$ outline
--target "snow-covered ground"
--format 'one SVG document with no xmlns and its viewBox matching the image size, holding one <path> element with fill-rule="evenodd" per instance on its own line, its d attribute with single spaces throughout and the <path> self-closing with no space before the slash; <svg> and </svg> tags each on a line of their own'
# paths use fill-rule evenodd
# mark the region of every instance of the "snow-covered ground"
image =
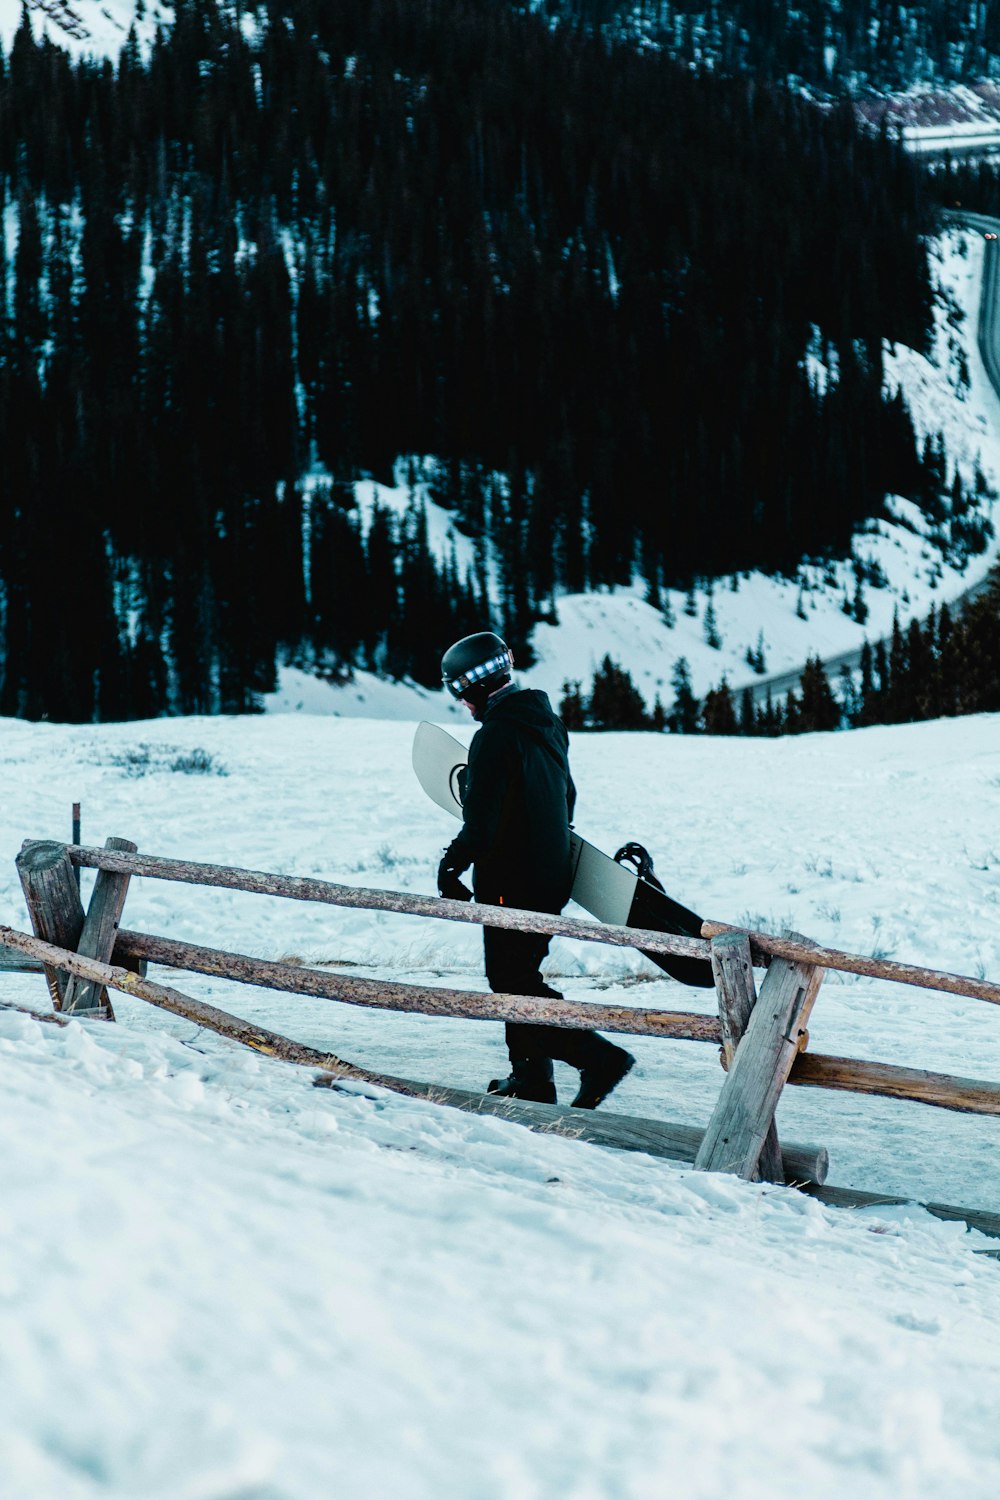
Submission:
<svg viewBox="0 0 1000 1500">
<path fill-rule="evenodd" d="M 916 1210 L 828 1211 L 788 1190 L 755 1187 L 354 1086 L 316 1093 L 307 1071 L 255 1056 L 141 1003 L 117 997 L 118 1026 L 75 1022 L 61 1030 L 0 1007 L 0 1121 L 6 1165 L 0 1203 L 0 1431 L 4 1499 L 295 1500 L 322 1495 L 493 1500 L 763 1500 L 767 1496 L 986 1500 L 1000 1486 L 1000 1268 L 972 1251 L 986 1240 Z M 669 889 L 710 916 L 796 928 L 843 947 L 1000 976 L 1000 716 L 765 742 L 653 736 L 575 736 L 580 830 L 606 848 L 634 835 L 652 846 Z M 426 892 L 453 824 L 414 785 L 408 724 L 280 715 L 81 728 L 0 721 L 0 921 L 26 924 L 13 859 L 24 837 L 67 837 L 71 801 L 82 800 L 85 842 L 126 834 L 147 851 Z M 338 964 L 365 973 L 482 988 L 478 933 L 446 924 L 137 881 L 128 896 L 126 924 L 256 954 Z M 787 1089 L 778 1116 L 784 1138 L 828 1145 L 833 1182 L 1000 1210 L 1000 1123 L 899 1102 Z M 499 1025 L 394 1015 L 179 976 L 178 987 L 292 1036 L 388 1072 L 474 1088 L 504 1066 Z M 1000 1079 L 1000 1011 L 980 1002 L 830 976 L 810 1023 L 812 1049 Z M 620 1111 L 704 1124 L 722 1079 L 715 1047 L 635 1039 L 638 1066 L 614 1100 Z M 712 996 L 681 990 L 633 953 L 556 941 L 550 971 L 572 996 L 705 1009 Z M 0 974 L 0 1002 L 45 1007 L 40 978 Z M 205 749 L 217 774 L 184 774 Z"/>
<path fill-rule="evenodd" d="M 930 132 L 951 133 L 959 142 L 969 134 L 987 130 L 1000 119 L 1000 88 L 995 81 L 982 78 L 970 84 L 952 84 L 946 87 L 935 88 L 917 83 L 904 92 L 892 95 L 860 95 L 854 103 L 860 117 L 873 124 L 886 124 L 891 128 L 901 128 L 904 140 L 917 139 Z"/>
<path fill-rule="evenodd" d="M 172 24 L 174 7 L 166 0 L 106 0 L 26 0 L 31 26 L 36 39 L 46 38 L 74 55 L 87 55 L 117 59 L 130 31 L 134 27 L 140 44 L 150 44 L 158 26 Z M 22 0 L 0 0 L 0 42 L 8 52 L 21 20 Z"/>
</svg>

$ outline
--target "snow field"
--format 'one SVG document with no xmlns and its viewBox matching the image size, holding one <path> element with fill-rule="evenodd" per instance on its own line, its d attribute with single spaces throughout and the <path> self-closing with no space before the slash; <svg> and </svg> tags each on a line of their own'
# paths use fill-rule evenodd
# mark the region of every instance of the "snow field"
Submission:
<svg viewBox="0 0 1000 1500">
<path fill-rule="evenodd" d="M 36 42 L 44 38 L 74 56 L 108 57 L 116 62 L 131 28 L 135 28 L 140 45 L 148 49 L 159 26 L 169 27 L 173 20 L 173 7 L 168 0 L 146 0 L 144 7 L 139 7 L 136 0 L 65 0 L 64 4 L 48 3 L 45 8 L 29 0 L 29 19 Z M 22 0 L 0 0 L 0 42 L 8 54 L 21 20 Z"/>
<path fill-rule="evenodd" d="M 899 1225 L 828 1213 L 789 1192 L 768 1192 L 533 1135 L 509 1125 L 359 1092 L 313 1096 L 296 1073 L 245 1055 L 211 1059 L 168 1037 L 91 1042 L 80 1023 L 63 1032 L 4 1015 L 0 1043 L 20 1107 L 3 1115 L 14 1170 L 3 1216 L 19 1257 L 0 1304 L 8 1464 L 16 1496 L 274 1496 L 351 1495 L 619 1496 L 803 1494 L 951 1494 L 999 1477 L 988 1411 L 996 1374 L 996 1266 L 963 1252 L 957 1226 Z M 971 1342 L 978 1389 L 967 1389 Z"/>
<path fill-rule="evenodd" d="M 835 1213 L 797 1195 L 592 1147 L 352 1085 L 314 1092 L 308 1071 L 262 1059 L 139 1002 L 116 996 L 119 1025 L 46 1026 L 0 1007 L 0 1116 L 7 1168 L 0 1208 L 0 1430 L 5 1496 L 289 1500 L 325 1494 L 547 1500 L 644 1500 L 648 1497 L 986 1497 L 1000 1483 L 998 1265 L 970 1252 L 988 1241 L 914 1209 Z M 1000 974 L 1000 738 L 996 716 L 774 742 L 580 735 L 572 743 L 582 832 L 607 848 L 632 835 L 651 845 L 668 888 L 713 917 L 753 915 L 839 945 L 967 971 Z M 149 852 L 426 892 L 454 823 L 420 795 L 408 763 L 412 725 L 279 715 L 91 728 L 0 722 L 0 920 L 26 923 L 13 860 L 23 837 L 66 837 L 71 801 L 82 800 L 85 843 L 124 833 Z M 469 927 L 135 880 L 124 924 L 265 956 L 341 962 L 350 971 L 483 988 L 478 934 Z M 889 1101 L 787 1089 L 778 1116 L 783 1136 L 829 1146 L 833 1181 L 999 1210 L 998 1122 Z M 398 1016 L 157 971 L 153 976 L 296 1037 L 390 1072 L 473 1088 L 504 1066 L 499 1025 Z M 987 1004 L 830 977 L 813 1012 L 811 1047 L 1000 1079 L 1000 1015 Z M 635 1039 L 639 1065 L 615 1097 L 621 1111 L 704 1123 L 722 1080 L 714 1047 Z M 556 940 L 549 965 L 572 996 L 707 1009 L 713 997 L 680 989 L 633 953 Z M 40 978 L 2 975 L 0 1001 L 44 1007 Z M 197 747 L 229 774 L 183 774 Z"/>
</svg>

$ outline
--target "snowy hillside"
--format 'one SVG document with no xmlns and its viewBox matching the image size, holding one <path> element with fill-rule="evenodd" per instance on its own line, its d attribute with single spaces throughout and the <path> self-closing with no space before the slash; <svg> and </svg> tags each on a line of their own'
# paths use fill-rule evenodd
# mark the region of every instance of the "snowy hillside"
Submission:
<svg viewBox="0 0 1000 1500">
<path fill-rule="evenodd" d="M 25 0 L 35 38 L 40 40 L 44 37 L 75 55 L 105 56 L 116 59 L 133 25 L 140 42 L 149 43 L 159 25 L 169 25 L 173 17 L 173 9 L 168 0 Z M 0 41 L 8 52 L 21 19 L 22 0 L 0 0 Z"/>
<path fill-rule="evenodd" d="M 855 543 L 855 558 L 846 564 L 825 566 L 804 563 L 798 578 L 782 580 L 755 574 L 717 580 L 711 601 L 704 587 L 689 598 L 675 590 L 668 595 L 665 616 L 647 600 L 647 581 L 611 593 L 569 596 L 556 600 L 557 623 L 538 624 L 533 638 L 538 661 L 525 679 L 558 695 L 565 680 L 588 681 L 607 653 L 632 672 L 650 705 L 657 694 L 669 706 L 674 665 L 682 656 L 689 663 L 695 690 L 699 695 L 726 675 L 733 688 L 757 679 L 747 655 L 759 656 L 770 674 L 800 665 L 810 650 L 826 655 L 861 646 L 862 639 L 887 633 L 896 609 L 904 620 L 960 593 L 986 568 L 990 555 L 977 555 L 966 566 L 963 545 L 945 534 L 933 536 L 926 518 L 910 503 L 896 499 Z M 1000 490 L 1000 409 L 979 365 L 974 336 L 982 239 L 956 232 L 942 238 L 936 250 L 942 293 L 937 312 L 938 345 L 932 362 L 899 347 L 888 355 L 889 382 L 899 384 L 923 435 L 943 434 L 949 483 L 957 466 L 966 491 L 973 492 L 979 472 L 985 484 Z M 338 692 L 288 669 L 269 707 L 393 716 L 448 712 L 442 700 L 429 710 L 411 689 L 362 677 Z M 78 0 L 89 39 L 70 38 L 75 49 L 116 50 L 133 19 L 132 0 Z M 473 562 L 473 543 L 452 531 L 449 512 L 430 506 L 430 534 L 443 558 L 454 548 L 459 565 L 467 570 Z M 359 510 L 370 515 L 373 497 L 398 512 L 411 502 L 409 484 L 377 485 L 367 481 L 357 486 Z M 32 24 L 55 36 L 60 27 L 51 7 L 62 15 L 68 0 L 40 0 L 31 9 Z M 807 372 L 817 391 L 836 379 L 817 335 Z M 2 246 L 8 264 L 15 264 L 20 220 L 12 197 L 4 217 Z M 9 44 L 20 15 L 19 0 L 0 0 L 0 34 Z M 664 509 L 656 471 L 645 477 L 650 515 Z M 313 660 L 294 635 L 279 648 L 299 664 Z M 292 233 L 283 243 L 292 283 L 299 270 Z M 122 611 L 123 634 L 138 628 L 139 602 Z M 697 515 L 699 495 L 669 496 L 684 512 Z M 160 12 L 144 6 L 139 28 L 147 39 Z M 89 717 L 89 708 L 61 705 L 57 717 Z M 122 556 L 121 567 L 139 597 L 134 561 Z M 263 652 L 261 677 L 269 670 L 276 642 L 268 640 Z M 303 581 L 300 568 L 284 586 L 290 594 Z M 388 655 L 400 670 L 417 670 L 404 657 Z M 810 509 L 811 495 L 795 496 L 802 513 Z M 408 455 L 396 465 L 400 479 L 414 459 Z M 416 485 L 417 500 L 429 490 L 426 479 Z M 387 659 L 368 648 L 367 664 Z M 497 547 L 498 525 L 491 521 L 488 533 Z M 967 390 L 960 380 L 967 365 L 971 383 Z M 738 388 L 742 371 L 732 370 L 733 388 Z M 315 484 L 323 476 L 310 472 L 306 483 Z M 707 628 L 710 603 L 716 631 Z M 418 453 L 415 468 L 430 461 Z M 980 509 L 996 508 L 987 496 Z M 629 556 L 631 533 L 621 548 Z M 211 695 L 187 703 L 212 703 Z M 322 642 L 314 656 L 323 661 Z"/>
<path fill-rule="evenodd" d="M 844 1500 L 986 1500 L 1000 1486 L 1000 1277 L 981 1237 L 913 1210 L 830 1212 L 790 1191 L 748 1186 L 348 1085 L 317 1094 L 306 1071 L 254 1056 L 136 1001 L 116 998 L 120 1024 L 44 1025 L 0 1007 L 0 1122 L 7 1166 L 0 1208 L 0 1441 L 5 1499 L 307 1500 L 336 1493 L 441 1500 L 700 1500 Z M 651 844 L 668 887 L 709 915 L 793 927 L 842 946 L 995 977 L 1000 976 L 1000 719 L 987 717 L 768 742 L 610 735 L 574 741 L 581 830 L 608 848 L 629 834 Z M 276 716 L 90 728 L 0 722 L 0 921 L 26 922 L 13 861 L 23 837 L 67 836 L 70 801 L 82 799 L 85 842 L 123 833 L 149 851 L 427 892 L 452 821 L 419 795 L 408 764 L 412 725 Z M 271 957 L 295 957 L 393 977 L 482 987 L 478 936 L 469 928 L 137 881 L 125 907 L 128 925 Z M 1000 1123 L 897 1102 L 789 1089 L 778 1113 L 783 1136 L 829 1146 L 831 1181 L 1000 1210 Z M 178 987 L 299 1039 L 401 1075 L 476 1087 L 504 1064 L 498 1025 L 394 1016 L 177 975 Z M 829 977 L 810 1023 L 813 1049 L 1000 1079 L 1000 1013 L 984 1003 Z M 639 1065 L 615 1098 L 621 1111 L 703 1124 L 722 1079 L 715 1047 L 635 1039 Z M 556 941 L 550 967 L 570 996 L 702 1009 L 712 997 L 679 989 L 636 955 Z M 46 1006 L 40 978 L 0 974 L 0 1005 Z"/>
<path fill-rule="evenodd" d="M 979 470 L 993 494 L 983 496 L 980 513 L 994 530 L 985 552 L 967 559 L 945 541 L 914 504 L 899 497 L 891 499 L 887 516 L 873 520 L 855 540 L 852 559 L 832 564 L 804 562 L 795 579 L 753 573 L 721 578 L 688 594 L 664 589 L 661 609 L 649 604 L 642 579 L 629 589 L 559 597 L 557 624 L 538 624 L 532 637 L 538 663 L 520 676 L 526 685 L 544 688 L 557 701 L 564 682 L 578 680 L 586 687 L 606 654 L 630 671 L 651 708 L 657 694 L 668 707 L 672 700 L 671 675 L 679 657 L 689 662 L 695 693 L 702 695 L 725 675 L 734 689 L 759 680 L 746 658 L 761 647 L 768 676 L 800 666 L 814 652 L 826 658 L 888 635 L 896 612 L 902 622 L 925 618 L 932 607 L 953 602 L 987 573 L 1000 548 L 1000 405 L 978 353 L 976 334 L 984 241 L 980 233 L 950 228 L 935 242 L 932 259 L 939 287 L 935 312 L 936 342 L 931 359 L 899 345 L 886 353 L 890 385 L 903 391 L 920 439 L 943 437 L 950 483 L 957 467 L 970 491 Z M 339 690 L 287 669 L 269 707 L 331 713 L 446 719 L 455 714 L 445 695 L 377 681 L 360 672 L 356 683 Z M 473 568 L 473 544 L 450 527 L 448 513 L 427 498 L 427 482 L 407 483 L 402 461 L 394 488 L 365 481 L 355 487 L 362 515 L 376 502 L 401 515 L 414 500 L 426 502 L 430 537 L 441 560 L 454 548 L 461 569 Z M 862 624 L 844 612 L 857 590 L 857 567 L 868 580 L 861 588 L 867 615 Z M 711 604 L 721 645 L 709 645 L 705 618 Z M 829 372 L 813 361 L 812 380 L 825 383 Z M 313 487 L 323 476 L 310 476 L 306 484 Z"/>
<path fill-rule="evenodd" d="M 540 661 L 526 679 L 555 693 L 566 678 L 589 681 L 606 652 L 631 671 L 650 705 L 658 692 L 669 705 L 671 671 L 678 656 L 688 659 L 696 692 L 702 694 L 726 675 L 733 688 L 756 681 L 746 656 L 762 641 L 768 675 L 800 666 L 811 652 L 826 658 L 889 634 L 895 611 L 903 623 L 957 597 L 985 573 L 1000 549 L 1000 536 L 994 535 L 986 552 L 959 567 L 943 559 L 926 520 L 913 504 L 898 498 L 891 503 L 894 518 L 875 519 L 855 541 L 854 556 L 871 574 L 884 576 L 884 587 L 863 587 L 868 619 L 860 624 L 843 611 L 857 588 L 854 563 L 804 564 L 797 579 L 772 578 L 758 573 L 717 580 L 711 591 L 697 590 L 695 616 L 685 613 L 686 595 L 670 592 L 670 612 L 677 623 L 667 629 L 659 612 L 645 602 L 645 586 L 613 594 L 576 596 L 558 601 L 559 627 L 538 625 L 534 638 Z M 978 465 L 994 491 L 1000 491 L 1000 404 L 989 382 L 975 343 L 983 243 L 982 235 L 955 229 L 940 237 L 933 258 L 941 292 L 936 310 L 937 343 L 932 361 L 899 345 L 888 356 L 889 380 L 902 390 L 921 438 L 942 432 L 951 472 L 956 464 L 971 485 Z M 721 648 L 708 645 L 705 618 L 710 601 L 714 608 Z M 982 510 L 1000 532 L 1000 504 L 986 501 Z M 959 389 L 956 374 L 964 358 L 971 380 L 968 390 Z"/>
</svg>

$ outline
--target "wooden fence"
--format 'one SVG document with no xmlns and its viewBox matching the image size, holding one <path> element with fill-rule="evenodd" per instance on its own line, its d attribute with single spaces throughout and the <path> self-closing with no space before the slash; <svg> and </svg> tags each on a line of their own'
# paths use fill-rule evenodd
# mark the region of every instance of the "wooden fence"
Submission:
<svg viewBox="0 0 1000 1500">
<path fill-rule="evenodd" d="M 808 1052 L 808 1022 L 826 970 L 860 974 L 1000 1005 L 1000 984 L 824 948 L 796 935 L 782 938 L 706 921 L 700 940 L 577 919 L 143 855 L 126 839 L 109 839 L 103 850 L 47 841 L 27 841 L 16 861 L 34 933 L 0 926 L 0 946 L 43 969 L 56 1012 L 114 1020 L 109 990 L 134 995 L 263 1052 L 318 1068 L 321 1087 L 352 1077 L 469 1110 L 501 1114 L 535 1128 L 687 1161 L 702 1169 L 797 1185 L 827 1202 L 858 1205 L 909 1200 L 825 1186 L 828 1158 L 824 1147 L 779 1144 L 773 1115 L 785 1083 L 888 1096 L 970 1113 L 1000 1116 L 1000 1084 Z M 717 1015 L 419 986 L 329 973 L 128 930 L 121 925 L 130 878 L 141 877 L 553 935 L 711 960 L 719 1007 Z M 381 1009 L 478 1020 L 530 1022 L 717 1044 L 726 1075 L 706 1129 L 510 1100 L 377 1074 L 258 1027 L 145 977 L 149 963 L 273 989 Z M 1000 1238 L 1000 1215 L 929 1203 L 930 1212 L 964 1221 Z M 80 867 L 98 871 L 88 910 L 82 908 L 77 877 Z M 758 995 L 753 967 L 766 969 Z"/>
</svg>

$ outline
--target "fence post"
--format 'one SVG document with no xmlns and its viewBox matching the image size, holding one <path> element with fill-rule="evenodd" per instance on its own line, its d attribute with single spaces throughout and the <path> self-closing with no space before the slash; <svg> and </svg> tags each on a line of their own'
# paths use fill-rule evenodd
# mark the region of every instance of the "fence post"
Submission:
<svg viewBox="0 0 1000 1500">
<path fill-rule="evenodd" d="M 722 1042 L 722 1064 L 728 1073 L 757 1000 L 749 941 L 744 933 L 728 932 L 711 939 L 711 962 L 717 992 Z M 772 1119 L 764 1144 L 755 1176 L 766 1181 L 781 1183 L 785 1181 L 781 1150 L 775 1123 Z"/>
<path fill-rule="evenodd" d="M 84 923 L 84 915 L 71 864 L 65 845 L 51 841 L 30 841 L 26 841 L 15 860 L 33 930 L 36 936 L 58 947 L 75 951 Z M 54 1009 L 61 1010 L 68 976 L 56 969 L 46 966 L 44 971 Z"/>
<path fill-rule="evenodd" d="M 97 875 L 93 892 L 76 949 L 81 956 L 107 963 L 111 961 L 130 880 L 130 875 L 100 870 Z M 115 1017 L 107 990 L 96 981 L 70 976 L 65 986 L 63 1008 L 66 1013 L 99 1015 L 113 1021 Z M 128 839 L 112 837 L 106 840 L 105 849 L 136 854 L 138 846 Z"/>
<path fill-rule="evenodd" d="M 75 801 L 72 805 L 71 824 L 71 840 L 74 845 L 79 845 L 81 841 L 81 803 Z M 79 892 L 81 886 L 81 871 L 78 865 L 73 867 L 75 882 Z"/>
<path fill-rule="evenodd" d="M 801 961 L 773 959 L 725 1080 L 696 1159 L 697 1169 L 731 1172 L 752 1181 L 773 1121 L 776 1104 L 806 1034 L 806 1026 L 825 970 Z"/>
</svg>

